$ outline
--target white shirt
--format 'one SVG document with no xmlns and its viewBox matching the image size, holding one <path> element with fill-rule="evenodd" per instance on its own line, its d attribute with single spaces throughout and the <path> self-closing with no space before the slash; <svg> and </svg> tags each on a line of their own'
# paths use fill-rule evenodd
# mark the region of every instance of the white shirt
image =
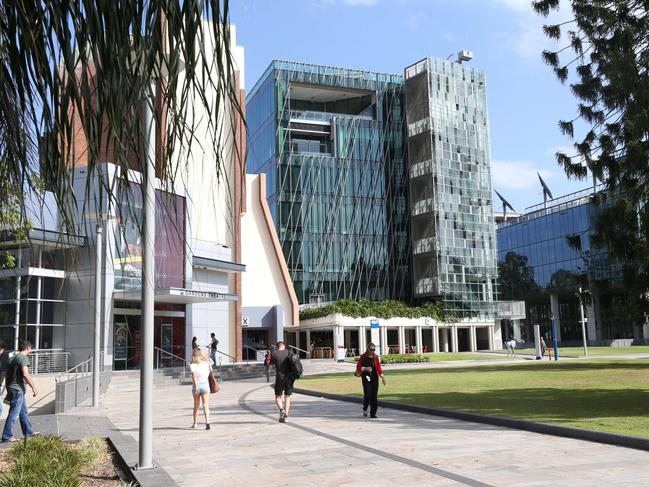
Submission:
<svg viewBox="0 0 649 487">
<path fill-rule="evenodd" d="M 196 383 L 201 384 L 208 383 L 208 379 L 210 372 L 210 367 L 209 362 L 203 361 L 197 364 L 195 363 L 190 363 L 190 369 L 193 374 L 196 374 Z"/>
</svg>

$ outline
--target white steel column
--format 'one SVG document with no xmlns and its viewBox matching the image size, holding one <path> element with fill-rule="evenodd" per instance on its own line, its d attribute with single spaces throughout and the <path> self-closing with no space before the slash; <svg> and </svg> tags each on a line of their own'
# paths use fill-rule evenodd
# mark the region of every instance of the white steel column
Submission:
<svg viewBox="0 0 649 487">
<path fill-rule="evenodd" d="M 387 339 L 387 327 L 385 327 L 381 326 L 380 331 L 380 335 L 381 345 L 380 343 L 381 350 L 381 354 L 388 354 Z"/>
<path fill-rule="evenodd" d="M 405 351 L 405 327 L 403 326 L 399 326 L 398 329 L 398 341 L 399 353 L 404 355 Z"/>
<path fill-rule="evenodd" d="M 100 369 L 101 323 L 101 294 L 102 274 L 101 270 L 102 258 L 102 229 L 100 220 L 96 228 L 96 254 L 95 277 L 95 293 L 94 339 L 93 362 L 93 376 L 92 407 L 99 408 L 99 398 L 100 380 L 99 375 Z M 101 215 L 101 209 L 97 212 Z"/>
<path fill-rule="evenodd" d="M 471 326 L 469 327 L 470 335 L 470 351 L 474 353 L 477 349 L 477 343 L 476 328 L 475 326 Z"/>
<path fill-rule="evenodd" d="M 298 329 L 295 333 L 296 338 L 295 339 L 295 347 L 298 349 L 302 348 L 300 344 L 300 330 Z M 335 326 L 333 330 L 334 334 L 334 341 L 335 339 Z"/>
<path fill-rule="evenodd" d="M 433 326 L 432 329 L 432 345 L 433 349 L 432 351 L 437 354 L 440 350 L 439 341 L 439 327 L 437 326 Z"/>
<path fill-rule="evenodd" d="M 367 347 L 365 342 L 366 340 L 366 336 L 365 327 L 361 326 L 358 329 L 358 335 L 359 337 L 358 339 L 359 349 L 358 351 L 360 356 L 365 351 Z"/>
<path fill-rule="evenodd" d="M 417 325 L 415 334 L 416 336 L 416 349 L 417 353 L 422 353 L 423 351 L 423 340 L 422 327 Z"/>
<path fill-rule="evenodd" d="M 521 336 L 521 320 L 519 319 L 514 319 L 516 320 L 512 320 L 513 330 L 513 337 L 516 342 L 519 343 L 522 341 Z"/>
<path fill-rule="evenodd" d="M 153 431 L 152 416 L 152 408 L 154 333 L 155 259 L 155 161 L 156 156 L 155 135 L 155 119 L 153 110 L 156 85 L 153 80 L 149 86 L 143 109 L 143 127 L 144 143 L 146 158 L 144 166 L 144 189 L 143 254 L 142 283 L 141 331 L 142 337 L 140 367 L 140 410 L 139 433 L 139 456 L 138 469 L 147 469 L 154 468 L 152 457 L 152 435 Z"/>
<path fill-rule="evenodd" d="M 306 332 L 306 344 L 305 351 L 306 349 L 308 353 L 307 357 L 310 358 L 311 358 L 311 352 L 312 354 L 311 345 L 311 333 L 310 329 L 307 329 Z"/>
<path fill-rule="evenodd" d="M 451 329 L 451 348 L 452 352 L 457 353 L 459 348 L 458 345 L 458 331 L 457 326 L 452 326 Z"/>
<path fill-rule="evenodd" d="M 19 346 L 19 335 L 20 313 L 21 303 L 20 299 L 21 287 L 21 276 L 16 277 L 16 286 L 15 293 L 16 301 L 14 321 L 14 345 L 13 349 L 18 352 Z M 17 251 L 18 254 L 17 259 L 17 267 L 19 270 L 22 266 L 22 255 L 23 249 L 19 247 Z"/>
<path fill-rule="evenodd" d="M 493 350 L 494 348 L 494 341 L 495 325 L 491 325 L 488 327 L 489 343 L 489 350 Z"/>
</svg>

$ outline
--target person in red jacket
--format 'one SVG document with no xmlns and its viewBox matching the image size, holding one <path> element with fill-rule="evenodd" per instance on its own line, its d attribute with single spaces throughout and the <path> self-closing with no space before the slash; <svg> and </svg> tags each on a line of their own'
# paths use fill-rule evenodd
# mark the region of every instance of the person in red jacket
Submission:
<svg viewBox="0 0 649 487">
<path fill-rule="evenodd" d="M 374 343 L 370 343 L 367 348 L 366 352 L 360 356 L 357 365 L 355 375 L 362 378 L 364 396 L 363 403 L 363 416 L 367 417 L 368 413 L 366 408 L 370 407 L 370 417 L 375 419 L 378 406 L 378 402 L 379 376 L 385 387 L 386 383 L 380 362 L 379 357 L 375 352 L 376 348 Z"/>
</svg>

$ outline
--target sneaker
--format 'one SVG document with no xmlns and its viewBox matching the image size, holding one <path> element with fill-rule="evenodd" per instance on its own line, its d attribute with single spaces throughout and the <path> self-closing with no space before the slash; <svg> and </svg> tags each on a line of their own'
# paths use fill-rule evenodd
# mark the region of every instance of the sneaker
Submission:
<svg viewBox="0 0 649 487">
<path fill-rule="evenodd" d="M 377 419 L 377 416 L 375 415 L 371 415 L 370 418 L 373 419 Z"/>
<path fill-rule="evenodd" d="M 211 428 L 210 424 L 208 423 L 205 428 L 206 430 L 210 430 Z"/>
<path fill-rule="evenodd" d="M 368 417 L 368 413 L 366 409 L 363 409 L 362 414 L 364 415 L 362 416 L 366 418 Z"/>
<path fill-rule="evenodd" d="M 197 428 L 197 424 L 195 423 L 190 426 L 191 429 L 195 429 Z"/>
<path fill-rule="evenodd" d="M 279 421 L 280 423 L 284 423 L 286 419 L 286 414 L 284 410 L 280 410 Z"/>
</svg>

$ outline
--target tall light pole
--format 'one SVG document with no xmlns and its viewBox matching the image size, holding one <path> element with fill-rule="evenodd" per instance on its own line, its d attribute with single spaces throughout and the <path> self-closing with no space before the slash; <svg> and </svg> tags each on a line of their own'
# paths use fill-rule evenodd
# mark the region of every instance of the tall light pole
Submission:
<svg viewBox="0 0 649 487">
<path fill-rule="evenodd" d="M 554 349 L 555 361 L 558 361 L 558 345 L 556 329 L 556 319 L 554 315 L 553 314 L 551 318 L 552 322 L 553 346 Z"/>
<path fill-rule="evenodd" d="M 154 246 L 155 232 L 155 136 L 155 119 L 153 111 L 154 104 L 155 82 L 151 80 L 143 108 L 143 128 L 145 155 L 143 170 L 144 202 L 142 286 L 141 327 L 140 392 L 139 453 L 138 469 L 147 469 L 154 468 L 152 457 L 152 437 L 153 433 L 152 416 L 152 400 L 154 344 L 154 296 L 155 274 Z"/>
<path fill-rule="evenodd" d="M 580 321 L 582 330 L 582 334 L 584 354 L 586 356 L 588 355 L 587 342 L 586 326 L 586 322 L 584 310 L 583 296 L 584 292 L 580 286 L 577 295 L 579 300 L 580 316 Z"/>
<path fill-rule="evenodd" d="M 92 408 L 99 408 L 100 370 L 101 321 L 101 289 L 102 279 L 101 274 L 102 264 L 101 260 L 102 254 L 102 227 L 100 221 L 96 227 L 96 252 L 95 297 L 94 336 L 93 365 L 92 396 Z M 101 209 L 98 213 L 101 214 Z"/>
</svg>

